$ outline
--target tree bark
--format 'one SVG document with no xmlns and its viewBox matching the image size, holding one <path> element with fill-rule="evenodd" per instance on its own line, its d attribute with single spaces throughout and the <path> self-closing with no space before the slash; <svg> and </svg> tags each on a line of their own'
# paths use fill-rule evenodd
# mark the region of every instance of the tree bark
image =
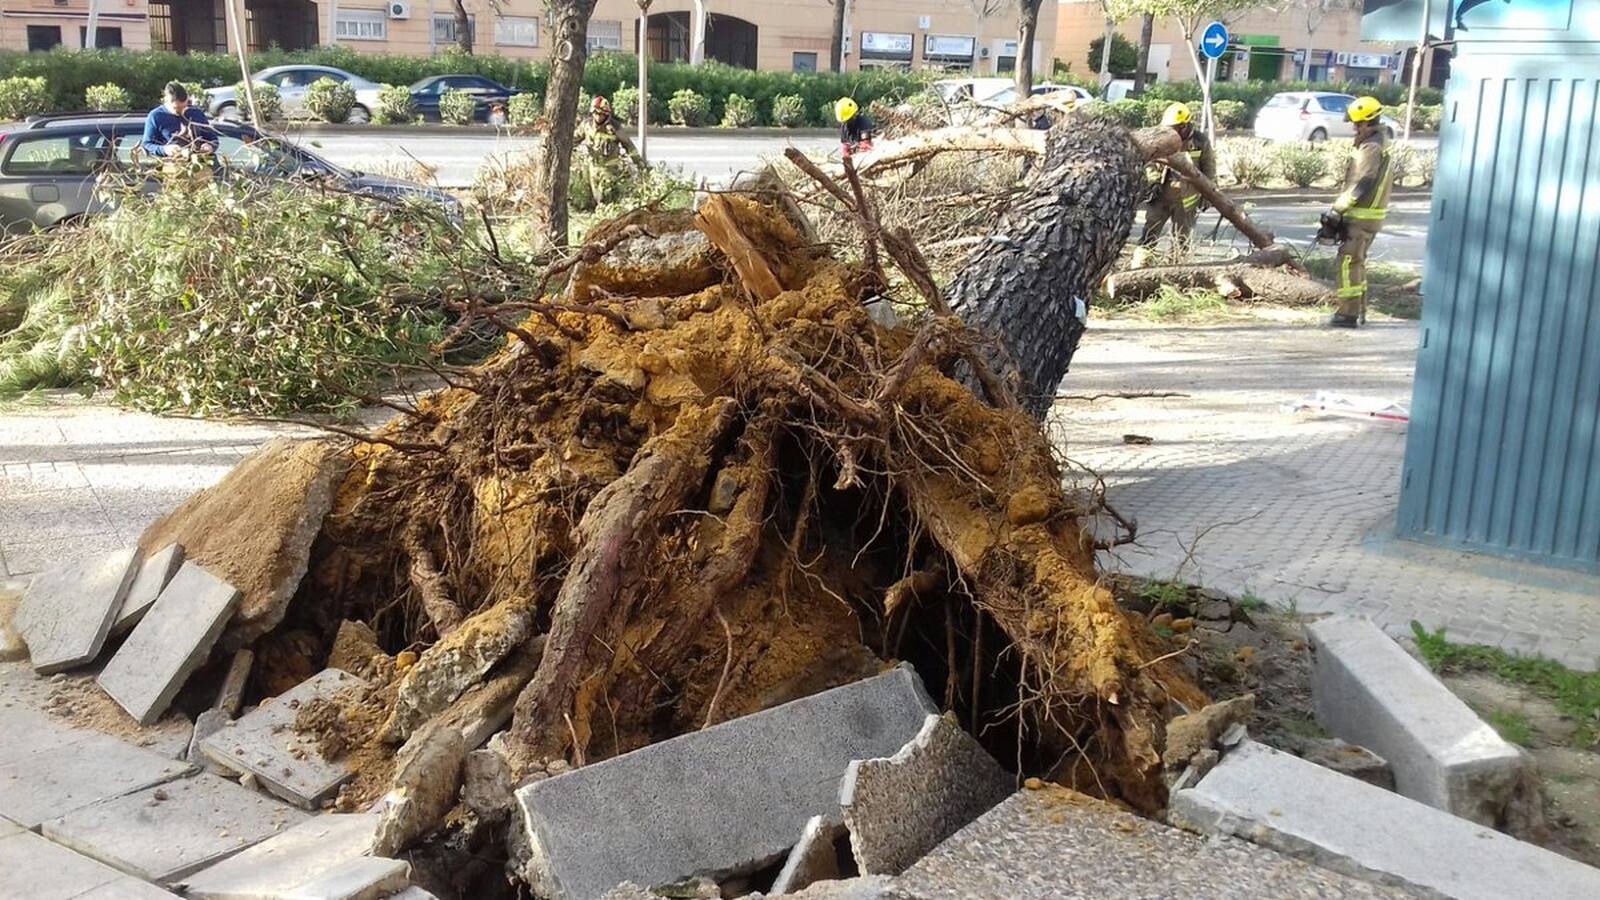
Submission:
<svg viewBox="0 0 1600 900">
<path fill-rule="evenodd" d="M 1019 0 L 1019 35 L 1014 82 L 1019 99 L 1028 97 L 1032 94 L 1034 58 L 1034 43 L 1037 33 L 1039 11 L 1043 0 Z"/>
<path fill-rule="evenodd" d="M 1105 20 L 1105 28 L 1103 34 L 1099 66 L 1099 81 L 1102 91 L 1108 85 L 1111 79 L 1110 66 L 1110 60 L 1116 24 L 1115 20 L 1108 15 Z"/>
<path fill-rule="evenodd" d="M 470 19 L 463 0 L 454 0 L 454 16 L 456 28 L 458 48 L 463 52 L 469 54 L 473 53 L 473 38 Z"/>
<path fill-rule="evenodd" d="M 586 41 L 587 26 L 597 0 L 559 0 L 550 7 L 555 22 L 552 60 L 548 82 L 544 113 L 548 129 L 541 147 L 541 178 L 546 197 L 546 233 L 551 246 L 561 248 L 568 246 L 568 195 L 572 153 L 575 142 L 578 100 L 587 56 Z"/>
<path fill-rule="evenodd" d="M 833 15 L 832 34 L 830 46 L 830 70 L 836 73 L 843 72 L 843 43 L 846 12 L 848 0 L 833 0 Z"/>
<path fill-rule="evenodd" d="M 1136 69 L 1134 76 L 1133 95 L 1138 96 L 1144 91 L 1147 74 L 1150 48 L 1153 40 L 1153 32 L 1154 18 L 1153 14 L 1145 13 L 1142 19 Z"/>
</svg>

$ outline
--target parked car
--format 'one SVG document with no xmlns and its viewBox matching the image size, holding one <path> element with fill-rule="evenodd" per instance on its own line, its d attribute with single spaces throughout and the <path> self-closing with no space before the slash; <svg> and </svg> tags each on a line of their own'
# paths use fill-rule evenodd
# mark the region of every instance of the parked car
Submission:
<svg viewBox="0 0 1600 900">
<path fill-rule="evenodd" d="M 263 69 L 252 76 L 252 82 L 269 84 L 276 87 L 281 97 L 284 115 L 289 118 L 306 116 L 305 99 L 308 88 L 322 77 L 349 84 L 356 92 L 356 103 L 346 120 L 351 123 L 365 123 L 371 121 L 371 111 L 377 107 L 379 92 L 382 86 L 347 71 L 333 67 L 314 65 L 286 65 Z M 235 87 L 209 89 L 208 114 L 214 118 L 231 119 L 243 119 L 243 113 Z"/>
<path fill-rule="evenodd" d="M 1049 83 L 1034 85 L 1031 92 L 1034 97 L 1047 94 L 1064 93 L 1071 95 L 1078 102 L 1085 102 L 1095 99 L 1093 93 L 1086 89 L 1075 85 Z"/>
<path fill-rule="evenodd" d="M 1102 93 L 1102 99 L 1109 103 L 1128 98 L 1133 90 L 1135 82 L 1131 79 L 1112 79 L 1105 87 Z"/>
<path fill-rule="evenodd" d="M 1259 138 L 1275 141 L 1306 141 L 1317 142 L 1337 137 L 1354 137 L 1354 126 L 1344 117 L 1348 106 L 1355 99 L 1353 95 L 1329 92 L 1286 92 L 1273 95 L 1259 111 L 1254 122 L 1254 133 Z M 1397 132 L 1400 124 L 1384 115 L 1381 120 L 1392 139 Z"/>
<path fill-rule="evenodd" d="M 26 122 L 0 125 L 0 230 L 11 233 L 51 227 L 108 211 L 110 207 L 96 192 L 97 178 L 108 173 L 140 179 L 143 168 L 156 162 L 142 152 L 144 115 L 127 113 L 68 113 L 32 117 Z M 218 155 L 224 177 L 323 178 L 342 190 L 382 198 L 416 197 L 441 204 L 454 216 L 460 204 L 447 193 L 412 182 L 344 169 L 289 141 L 262 137 L 252 128 L 239 122 L 217 121 Z M 145 178 L 146 191 L 157 189 L 157 180 Z"/>
<path fill-rule="evenodd" d="M 511 88 L 480 75 L 437 75 L 423 78 L 411 85 L 409 89 L 419 115 L 428 121 L 440 121 L 439 100 L 444 89 L 463 91 L 473 96 L 475 103 L 475 121 L 487 121 L 492 107 L 506 104 L 511 97 L 524 93 L 521 89 Z"/>
<path fill-rule="evenodd" d="M 933 89 L 947 104 L 954 105 L 962 103 L 995 104 L 996 98 L 1008 94 L 1013 99 L 1016 95 L 1012 78 L 972 78 L 944 79 L 934 82 Z M 998 103 L 1003 104 L 1010 100 L 1001 99 Z"/>
</svg>

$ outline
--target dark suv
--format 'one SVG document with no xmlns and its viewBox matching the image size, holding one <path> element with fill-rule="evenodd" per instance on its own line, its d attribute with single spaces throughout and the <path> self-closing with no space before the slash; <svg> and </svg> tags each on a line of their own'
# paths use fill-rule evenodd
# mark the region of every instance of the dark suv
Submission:
<svg viewBox="0 0 1600 900">
<path fill-rule="evenodd" d="M 0 228 L 7 232 L 22 232 L 56 225 L 107 211 L 107 203 L 95 192 L 98 175 L 116 171 L 137 178 L 143 168 L 157 163 L 141 150 L 145 113 L 68 113 L 32 117 L 25 122 L 0 125 Z M 247 124 L 215 122 L 222 175 L 244 175 L 286 178 L 324 178 L 340 189 L 379 197 L 418 197 L 436 202 L 455 212 L 458 202 L 442 191 L 416 183 L 342 169 L 289 141 L 261 136 Z M 155 190 L 157 181 L 148 177 L 145 190 Z"/>
</svg>

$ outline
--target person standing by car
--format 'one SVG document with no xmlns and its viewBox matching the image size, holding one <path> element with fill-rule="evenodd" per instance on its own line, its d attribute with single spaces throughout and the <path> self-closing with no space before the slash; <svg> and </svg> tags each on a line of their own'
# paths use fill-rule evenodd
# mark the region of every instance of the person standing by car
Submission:
<svg viewBox="0 0 1600 900">
<path fill-rule="evenodd" d="M 1347 172 L 1344 191 L 1336 198 L 1324 219 L 1325 227 L 1341 235 L 1338 254 L 1338 307 L 1329 324 L 1336 327 L 1355 328 L 1365 320 L 1367 286 L 1365 265 L 1368 252 L 1384 221 L 1393 172 L 1393 161 L 1386 128 L 1381 121 L 1381 104 L 1375 97 L 1364 96 L 1350 102 L 1345 115 L 1355 127 L 1355 156 Z"/>
<path fill-rule="evenodd" d="M 642 166 L 642 162 L 631 140 L 623 133 L 607 99 L 597 96 L 591 103 L 591 117 L 576 137 L 586 150 L 586 166 L 594 201 L 598 205 L 614 199 L 627 175 L 626 168 L 629 163 Z"/>
<path fill-rule="evenodd" d="M 836 101 L 834 108 L 836 119 L 840 124 L 840 138 L 842 154 L 847 158 L 859 153 L 871 150 L 875 127 L 873 122 L 860 110 L 856 101 L 849 97 L 841 97 Z"/>
<path fill-rule="evenodd" d="M 1170 223 L 1175 257 L 1185 256 L 1198 215 L 1202 210 L 1203 198 L 1196 188 L 1169 166 L 1158 165 L 1158 178 L 1151 185 L 1143 230 L 1131 262 L 1132 268 L 1140 268 L 1147 264 L 1166 226 Z M 1174 102 L 1165 109 L 1160 125 L 1175 129 L 1182 142 L 1182 149 L 1205 177 L 1215 180 L 1216 162 L 1212 146 L 1204 133 L 1194 128 L 1192 114 L 1185 103 Z"/>
<path fill-rule="evenodd" d="M 152 156 L 175 159 L 185 159 L 193 156 L 214 154 L 216 149 L 216 134 L 204 112 L 190 105 L 188 93 L 184 85 L 177 81 L 169 81 L 163 89 L 163 103 L 150 111 L 146 119 L 142 141 L 143 150 Z"/>
</svg>

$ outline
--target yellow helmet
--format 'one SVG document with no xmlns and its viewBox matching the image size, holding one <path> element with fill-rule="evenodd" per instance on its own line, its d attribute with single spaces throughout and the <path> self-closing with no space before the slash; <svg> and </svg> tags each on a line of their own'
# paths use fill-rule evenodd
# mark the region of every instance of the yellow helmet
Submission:
<svg viewBox="0 0 1600 900">
<path fill-rule="evenodd" d="M 1371 96 L 1363 96 L 1352 101 L 1347 108 L 1347 116 L 1350 121 L 1356 123 L 1362 123 L 1377 120 L 1381 114 L 1382 106 L 1379 100 Z"/>
<path fill-rule="evenodd" d="M 855 117 L 859 110 L 858 104 L 851 97 L 840 97 L 834 105 L 834 110 L 837 121 L 844 123 Z"/>
<path fill-rule="evenodd" d="M 1162 126 L 1173 127 L 1191 124 L 1193 119 L 1192 114 L 1186 104 L 1179 102 L 1175 102 L 1168 105 L 1164 111 L 1161 122 Z"/>
</svg>

